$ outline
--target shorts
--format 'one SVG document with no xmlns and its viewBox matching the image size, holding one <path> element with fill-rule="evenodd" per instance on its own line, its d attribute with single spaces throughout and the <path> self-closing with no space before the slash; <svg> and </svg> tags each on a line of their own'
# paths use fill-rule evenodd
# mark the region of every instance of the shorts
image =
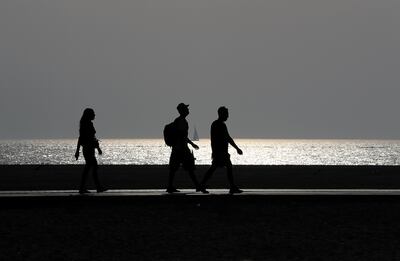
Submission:
<svg viewBox="0 0 400 261">
<path fill-rule="evenodd" d="M 230 154 L 228 153 L 223 153 L 219 154 L 213 153 L 212 156 L 212 165 L 214 165 L 218 167 L 225 167 L 232 166 L 232 164 L 230 158 Z"/>
<path fill-rule="evenodd" d="M 91 146 L 83 146 L 83 154 L 85 161 L 87 165 L 97 165 L 97 161 L 95 155 L 95 147 Z"/>
<path fill-rule="evenodd" d="M 189 171 L 193 171 L 195 168 L 195 159 L 193 153 L 187 148 L 188 149 L 179 150 L 173 149 L 170 157 L 169 164 L 170 170 L 178 170 L 181 164 L 182 164 L 184 170 Z"/>
</svg>

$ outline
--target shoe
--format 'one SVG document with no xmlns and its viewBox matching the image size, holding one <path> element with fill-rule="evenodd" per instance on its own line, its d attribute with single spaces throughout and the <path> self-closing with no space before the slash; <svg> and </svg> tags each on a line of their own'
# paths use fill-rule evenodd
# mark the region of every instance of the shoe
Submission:
<svg viewBox="0 0 400 261">
<path fill-rule="evenodd" d="M 97 193 L 105 192 L 109 189 L 103 188 L 99 188 L 98 190 L 97 188 Z"/>
<path fill-rule="evenodd" d="M 85 194 L 90 193 L 90 191 L 85 189 L 83 190 L 82 188 L 80 191 L 79 189 L 79 194 Z"/>
<path fill-rule="evenodd" d="M 229 191 L 229 194 L 239 194 L 243 192 L 244 191 L 240 189 L 237 187 L 233 187 L 235 188 L 231 188 Z"/>
<path fill-rule="evenodd" d="M 205 187 L 201 186 L 201 187 L 196 188 L 196 192 L 202 192 L 204 194 L 209 194 L 209 190 L 208 192 Z"/>
<path fill-rule="evenodd" d="M 172 193 L 176 193 L 180 192 L 180 191 L 173 187 L 169 187 L 171 188 L 167 188 L 166 192 L 171 194 Z"/>
</svg>

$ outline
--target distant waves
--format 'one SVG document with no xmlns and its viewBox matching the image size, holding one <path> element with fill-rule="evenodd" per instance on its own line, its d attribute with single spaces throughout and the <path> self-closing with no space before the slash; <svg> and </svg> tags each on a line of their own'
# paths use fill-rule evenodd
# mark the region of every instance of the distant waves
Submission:
<svg viewBox="0 0 400 261">
<path fill-rule="evenodd" d="M 241 157 L 234 150 L 230 150 L 232 162 L 238 165 L 400 165 L 400 141 L 396 140 L 263 140 L 237 139 L 237 143 L 244 153 Z M 83 164 L 83 158 L 77 161 L 73 158 L 76 146 L 76 140 L 68 139 L 54 140 L 0 140 L 0 164 Z M 159 165 L 168 164 L 170 150 L 161 139 L 105 139 L 100 142 L 104 155 L 98 157 L 99 164 L 106 164 L 123 165 L 127 164 L 140 165 Z M 194 150 L 197 165 L 207 165 L 211 163 L 210 140 L 201 140 L 196 142 L 200 147 L 199 151 Z"/>
</svg>

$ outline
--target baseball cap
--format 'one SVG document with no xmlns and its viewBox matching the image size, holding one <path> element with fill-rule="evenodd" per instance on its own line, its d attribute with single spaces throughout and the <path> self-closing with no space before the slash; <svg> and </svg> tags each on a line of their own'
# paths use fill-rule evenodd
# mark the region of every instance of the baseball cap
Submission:
<svg viewBox="0 0 400 261">
<path fill-rule="evenodd" d="M 185 109 L 189 107 L 189 105 L 188 104 L 180 103 L 179 103 L 177 107 L 177 110 L 180 111 L 183 109 Z"/>
</svg>

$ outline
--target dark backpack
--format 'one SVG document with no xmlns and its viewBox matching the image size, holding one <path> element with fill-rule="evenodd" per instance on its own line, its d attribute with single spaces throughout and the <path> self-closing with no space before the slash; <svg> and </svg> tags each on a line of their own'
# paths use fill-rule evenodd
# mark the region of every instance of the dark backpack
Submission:
<svg viewBox="0 0 400 261">
<path fill-rule="evenodd" d="M 177 130 L 176 123 L 174 122 L 168 123 L 170 124 L 165 125 L 163 132 L 164 140 L 166 144 L 167 145 L 171 147 L 172 146 L 176 144 L 177 140 Z"/>
</svg>

